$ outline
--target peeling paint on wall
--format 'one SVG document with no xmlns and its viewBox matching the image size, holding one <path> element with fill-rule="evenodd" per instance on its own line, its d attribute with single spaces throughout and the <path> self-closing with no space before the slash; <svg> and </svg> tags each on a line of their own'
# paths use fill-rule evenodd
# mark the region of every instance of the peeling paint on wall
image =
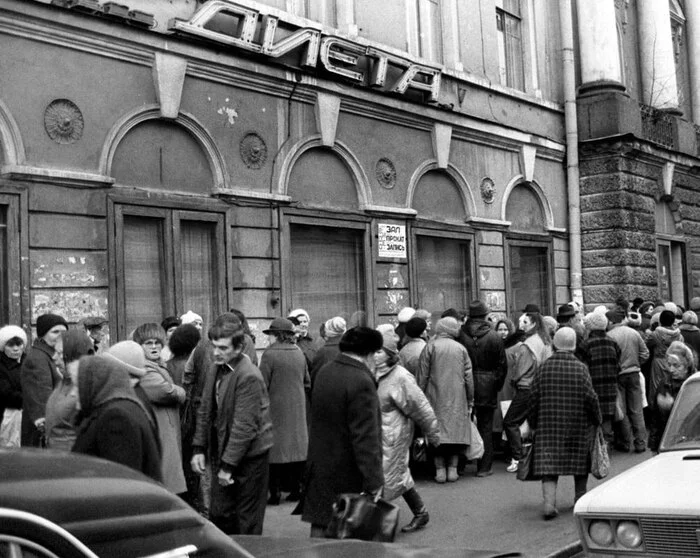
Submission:
<svg viewBox="0 0 700 558">
<path fill-rule="evenodd" d="M 47 313 L 55 313 L 61 315 L 70 323 L 77 323 L 86 317 L 99 315 L 108 318 L 109 314 L 107 289 L 77 289 L 73 290 L 32 290 L 31 295 L 31 320 L 34 324 L 38 316 Z"/>
<path fill-rule="evenodd" d="M 74 251 L 66 252 L 50 250 L 34 250 L 31 255 L 31 286 L 45 288 L 56 287 L 104 287 L 108 286 L 106 253 L 85 253 L 81 254 Z"/>
<path fill-rule="evenodd" d="M 226 115 L 227 119 L 227 125 L 232 127 L 235 123 L 236 118 L 238 118 L 238 113 L 233 107 L 223 106 L 218 109 L 217 113 L 221 115 Z"/>
</svg>

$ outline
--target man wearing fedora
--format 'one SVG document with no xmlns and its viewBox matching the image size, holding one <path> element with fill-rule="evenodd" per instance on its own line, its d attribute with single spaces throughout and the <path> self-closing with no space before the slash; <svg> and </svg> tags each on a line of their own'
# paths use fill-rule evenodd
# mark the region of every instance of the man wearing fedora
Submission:
<svg viewBox="0 0 700 558">
<path fill-rule="evenodd" d="M 576 332 L 576 348 L 574 354 L 579 360 L 584 363 L 588 361 L 588 355 L 586 354 L 585 333 L 585 329 L 573 305 L 569 303 L 559 306 L 556 318 L 558 326 L 558 329 L 564 327 L 570 327 Z"/>
<path fill-rule="evenodd" d="M 490 310 L 483 302 L 476 300 L 469 305 L 469 318 L 462 327 L 464 334 L 463 339 L 471 360 L 474 379 L 476 424 L 484 444 L 484 454 L 478 463 L 476 477 L 486 477 L 492 475 L 493 451 L 493 442 L 492 435 L 494 415 L 497 403 L 497 394 L 503 386 L 507 373 L 507 360 L 502 338 L 495 332 L 486 318 Z"/>
<path fill-rule="evenodd" d="M 383 337 L 379 331 L 366 327 L 359 326 L 346 331 L 339 344 L 340 355 L 320 369 L 314 381 L 311 398 L 311 418 L 306 477 L 306 487 L 303 504 L 302 520 L 311 524 L 311 537 L 322 537 L 333 516 L 333 505 L 338 495 L 345 493 L 361 493 L 378 494 L 384 483 L 382 452 L 381 416 L 375 378 L 372 372 L 374 368 L 374 353 L 383 347 Z"/>
<path fill-rule="evenodd" d="M 101 316 L 92 316 L 86 318 L 83 322 L 83 326 L 88 336 L 92 341 L 95 353 L 99 351 L 99 346 L 103 339 L 105 334 L 103 326 L 108 323 L 107 319 Z"/>
</svg>

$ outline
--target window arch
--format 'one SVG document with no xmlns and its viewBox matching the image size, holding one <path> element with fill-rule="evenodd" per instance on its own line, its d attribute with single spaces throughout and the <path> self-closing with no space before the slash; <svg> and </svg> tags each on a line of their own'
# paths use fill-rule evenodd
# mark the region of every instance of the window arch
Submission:
<svg viewBox="0 0 700 558">
<path fill-rule="evenodd" d="M 540 186 L 535 182 L 523 180 L 522 175 L 513 179 L 504 192 L 502 207 L 502 220 L 511 223 L 511 230 L 534 233 L 546 233 L 554 227 L 553 214 L 550 204 Z"/>
</svg>

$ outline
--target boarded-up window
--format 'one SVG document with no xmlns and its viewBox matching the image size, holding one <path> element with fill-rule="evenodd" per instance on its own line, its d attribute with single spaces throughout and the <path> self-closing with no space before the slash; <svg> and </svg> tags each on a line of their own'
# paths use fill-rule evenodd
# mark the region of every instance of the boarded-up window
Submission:
<svg viewBox="0 0 700 558">
<path fill-rule="evenodd" d="M 416 235 L 417 251 L 416 271 L 417 283 L 418 307 L 432 311 L 434 324 L 443 311 L 449 308 L 453 308 L 462 310 L 467 308 L 471 294 L 469 256 L 469 241 L 459 239 Z"/>
<path fill-rule="evenodd" d="M 366 290 L 364 240 L 364 230 L 295 224 L 290 224 L 291 260 L 290 264 L 291 282 L 291 307 L 301 307 L 307 311 L 315 323 L 321 323 L 335 316 L 343 316 L 349 324 L 358 319 L 359 313 L 366 314 Z"/>
<path fill-rule="evenodd" d="M 118 237 L 117 248 L 120 263 L 118 267 L 122 288 L 118 289 L 119 308 L 118 323 L 120 336 L 124 336 L 140 324 L 147 322 L 159 323 L 165 316 L 182 314 L 190 310 L 202 316 L 205 326 L 210 325 L 218 314 L 226 310 L 224 240 L 224 220 L 221 214 L 126 206 L 119 205 L 117 209 L 116 229 Z"/>
</svg>

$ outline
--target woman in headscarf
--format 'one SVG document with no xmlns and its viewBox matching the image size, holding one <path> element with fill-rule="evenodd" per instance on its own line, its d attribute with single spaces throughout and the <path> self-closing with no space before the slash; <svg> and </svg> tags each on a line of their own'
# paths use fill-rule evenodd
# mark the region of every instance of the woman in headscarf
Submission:
<svg viewBox="0 0 700 558">
<path fill-rule="evenodd" d="M 129 376 L 125 369 L 114 360 L 105 356 L 89 356 L 81 359 L 77 367 L 73 369 L 73 385 L 77 392 L 82 417 L 73 451 L 107 459 L 135 469 L 158 481 L 162 480 L 161 463 L 157 440 L 145 409 L 130 384 Z"/>
<path fill-rule="evenodd" d="M 316 353 L 316 347 L 313 338 L 309 335 L 310 317 L 308 313 L 304 309 L 298 308 L 289 313 L 288 317 L 296 327 L 295 328 L 297 335 L 296 344 L 303 352 L 307 362 L 308 369 L 311 370 Z"/>
<path fill-rule="evenodd" d="M 21 367 L 26 355 L 24 351 L 27 343 L 27 336 L 23 329 L 13 324 L 0 328 L 0 448 L 15 448 L 20 447 L 20 438 L 22 415 L 22 394 L 20 374 Z"/>
<path fill-rule="evenodd" d="M 306 393 L 310 385 L 309 373 L 304 355 L 294 342 L 295 337 L 294 326 L 290 320 L 283 318 L 275 318 L 263 333 L 269 336 L 270 346 L 263 352 L 260 363 L 260 370 L 268 390 L 274 442 L 269 454 L 269 504 L 274 505 L 279 504 L 284 480 L 288 483 L 289 492 L 288 501 L 296 501 L 300 498 L 301 479 L 308 452 L 308 435 L 306 413 Z"/>
<path fill-rule="evenodd" d="M 137 327 L 133 334 L 133 340 L 142 347 L 146 360 L 145 366 L 146 372 L 139 382 L 152 405 L 156 418 L 162 456 L 162 476 L 164 485 L 175 494 L 181 494 L 187 490 L 182 463 L 181 444 L 181 432 L 179 408 L 186 400 L 185 390 L 174 383 L 172 378 L 160 359 L 160 355 L 163 347 L 165 335 L 159 324 L 147 323 Z"/>
<path fill-rule="evenodd" d="M 73 386 L 74 369 L 77 368 L 79 359 L 83 356 L 95 354 L 94 344 L 84 331 L 73 329 L 62 333 L 64 371 L 62 381 L 52 393 L 47 402 L 46 409 L 46 442 L 48 448 L 66 451 L 70 451 L 76 438 L 76 431 L 79 409 L 77 393 Z"/>
<path fill-rule="evenodd" d="M 440 443 L 434 459 L 436 472 L 435 479 L 436 483 L 453 482 L 458 479 L 457 468 L 460 454 L 464 453 L 471 440 L 470 410 L 474 403 L 474 388 L 471 362 L 466 348 L 456 340 L 461 333 L 460 324 L 454 317 L 445 317 L 437 321 L 436 334 L 428 343 L 422 352 L 420 357 L 418 383 L 426 395 L 438 419 Z"/>
<path fill-rule="evenodd" d="M 374 372 L 378 383 L 377 391 L 382 417 L 382 439 L 384 483 L 383 497 L 389 501 L 402 496 L 414 515 L 410 523 L 401 528 L 403 532 L 412 532 L 425 527 L 429 520 L 429 514 L 423 501 L 415 486 L 409 467 L 409 449 L 413 440 L 414 420 L 432 445 L 436 448 L 440 442 L 438 423 L 437 418 L 425 395 L 420 389 L 413 375 L 405 368 L 399 364 L 398 347 L 398 336 L 390 323 L 376 327 L 383 337 L 383 347 L 374 354 L 375 368 Z"/>
</svg>

